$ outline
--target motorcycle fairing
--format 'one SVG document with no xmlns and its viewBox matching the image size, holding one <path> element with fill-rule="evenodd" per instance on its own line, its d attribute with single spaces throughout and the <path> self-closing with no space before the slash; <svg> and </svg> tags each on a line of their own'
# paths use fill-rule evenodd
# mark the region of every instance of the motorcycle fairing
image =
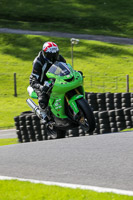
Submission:
<svg viewBox="0 0 133 200">
<path fill-rule="evenodd" d="M 51 110 L 56 117 L 61 118 L 68 118 L 68 117 L 65 112 L 65 109 L 61 109 L 65 107 L 65 103 L 64 94 L 63 96 L 59 98 L 58 96 L 56 99 L 54 99 L 50 98 L 49 103 L 50 108 L 51 106 Z M 75 95 L 69 100 L 68 99 L 68 104 L 72 109 L 75 115 L 76 114 L 80 111 L 79 110 L 77 106 L 76 100 L 79 99 L 83 98 L 85 96 L 77 94 Z"/>
<path fill-rule="evenodd" d="M 34 90 L 31 86 L 28 86 L 27 90 L 29 94 L 30 97 L 34 99 L 38 99 L 38 97 L 35 91 Z"/>
<path fill-rule="evenodd" d="M 76 114 L 80 111 L 79 110 L 77 106 L 76 100 L 79 99 L 83 98 L 83 95 L 82 95 L 77 94 L 73 96 L 68 102 L 72 109 L 73 109 L 75 115 Z"/>
</svg>

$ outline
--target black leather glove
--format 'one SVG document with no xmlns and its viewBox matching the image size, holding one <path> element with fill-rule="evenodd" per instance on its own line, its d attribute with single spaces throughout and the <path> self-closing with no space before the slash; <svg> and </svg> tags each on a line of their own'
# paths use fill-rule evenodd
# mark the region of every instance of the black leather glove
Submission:
<svg viewBox="0 0 133 200">
<path fill-rule="evenodd" d="M 52 86 L 53 84 L 46 81 L 43 87 L 43 85 L 40 85 L 40 90 L 43 94 L 43 92 L 46 93 L 51 89 L 52 89 Z"/>
<path fill-rule="evenodd" d="M 42 85 L 41 84 L 39 88 L 42 93 L 44 93 L 42 92 L 46 93 L 48 89 L 48 87 Z"/>
</svg>

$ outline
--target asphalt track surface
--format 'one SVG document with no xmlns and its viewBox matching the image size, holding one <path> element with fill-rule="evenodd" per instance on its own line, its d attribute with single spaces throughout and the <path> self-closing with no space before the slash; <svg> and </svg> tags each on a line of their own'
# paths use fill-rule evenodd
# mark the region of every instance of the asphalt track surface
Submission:
<svg viewBox="0 0 133 200">
<path fill-rule="evenodd" d="M 77 137 L 45 141 L 33 142 L 4 146 L 0 146 L 0 176 L 7 176 L 20 178 L 33 179 L 37 180 L 58 182 L 75 184 L 88 185 L 102 187 L 119 189 L 124 190 L 133 191 L 133 132 L 124 132 L 122 133 L 117 133 L 98 135 Z"/>
<path fill-rule="evenodd" d="M 111 43 L 122 44 L 133 45 L 133 40 L 132 38 L 116 37 L 112 36 L 96 35 L 81 34 L 67 33 L 57 32 L 37 31 L 33 31 L 17 29 L 4 28 L 0 28 L 0 33 L 6 33 L 19 34 L 23 34 L 38 35 L 42 35 L 54 37 L 72 38 L 75 38 L 89 40 L 101 41 Z"/>
<path fill-rule="evenodd" d="M 10 129 L 8 130 L 0 130 L 0 139 L 13 138 L 17 138 L 16 130 L 14 129 Z"/>
</svg>

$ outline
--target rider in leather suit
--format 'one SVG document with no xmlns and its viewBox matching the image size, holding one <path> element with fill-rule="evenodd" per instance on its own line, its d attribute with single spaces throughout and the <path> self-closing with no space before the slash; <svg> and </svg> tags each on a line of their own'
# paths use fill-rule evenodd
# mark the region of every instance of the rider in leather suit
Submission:
<svg viewBox="0 0 133 200">
<path fill-rule="evenodd" d="M 30 84 L 31 86 L 37 94 L 38 95 L 38 99 L 39 107 L 43 121 L 43 123 L 47 123 L 48 120 L 47 115 L 45 110 L 48 104 L 49 98 L 47 92 L 51 86 L 47 81 L 46 73 L 54 62 L 57 61 L 66 62 L 66 60 L 60 55 L 59 54 L 59 49 L 57 45 L 55 43 L 51 42 L 45 42 L 42 49 L 39 53 L 37 57 L 34 59 L 33 63 L 33 67 L 32 72 L 30 76 Z"/>
</svg>

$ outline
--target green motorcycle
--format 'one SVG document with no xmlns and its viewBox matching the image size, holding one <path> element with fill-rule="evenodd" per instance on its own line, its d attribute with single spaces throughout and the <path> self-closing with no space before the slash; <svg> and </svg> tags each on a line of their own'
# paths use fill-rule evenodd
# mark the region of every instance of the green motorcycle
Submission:
<svg viewBox="0 0 133 200">
<path fill-rule="evenodd" d="M 85 94 L 83 86 L 83 76 L 81 72 L 76 71 L 72 68 L 70 64 L 67 64 L 62 62 L 58 62 L 56 61 L 50 68 L 46 74 L 48 81 L 52 86 L 50 90 L 49 92 L 48 90 L 49 98 L 49 103 L 47 109 L 47 113 L 49 120 L 50 123 L 47 124 L 47 128 L 53 130 L 54 134 L 56 131 L 58 137 L 62 138 L 65 137 L 65 130 L 67 130 L 71 128 L 80 127 L 85 131 L 90 132 L 90 133 L 94 131 L 95 127 L 95 120 L 92 109 L 91 108 L 85 98 Z M 33 99 L 26 99 L 27 103 L 32 109 L 39 118 L 41 118 L 40 113 L 39 107 L 31 100 Z M 28 91 L 31 97 L 37 99 L 37 95 L 33 89 L 29 85 L 28 90 Z"/>
</svg>

